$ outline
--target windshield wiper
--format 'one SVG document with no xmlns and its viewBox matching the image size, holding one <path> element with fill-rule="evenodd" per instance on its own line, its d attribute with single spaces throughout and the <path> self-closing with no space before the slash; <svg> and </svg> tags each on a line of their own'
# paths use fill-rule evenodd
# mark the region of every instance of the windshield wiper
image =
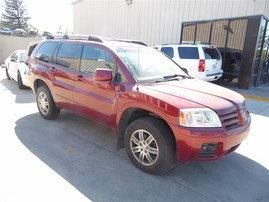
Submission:
<svg viewBox="0 0 269 202">
<path fill-rule="evenodd" d="M 186 75 L 176 74 L 173 75 L 168 75 L 163 77 L 164 80 L 158 80 L 154 82 L 157 83 L 171 81 L 176 80 L 180 80 L 188 78 L 192 78 Z"/>
<path fill-rule="evenodd" d="M 178 74 L 173 74 L 175 75 L 170 75 L 162 77 L 166 80 L 171 80 L 178 79 L 178 77 L 180 77 L 184 79 L 189 78 L 191 78 L 189 76 Z"/>
</svg>

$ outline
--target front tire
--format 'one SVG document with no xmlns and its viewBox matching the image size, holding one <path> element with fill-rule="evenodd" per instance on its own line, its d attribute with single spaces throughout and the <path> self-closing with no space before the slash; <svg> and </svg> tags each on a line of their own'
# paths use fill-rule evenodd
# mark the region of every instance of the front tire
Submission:
<svg viewBox="0 0 269 202">
<path fill-rule="evenodd" d="M 36 100 L 39 112 L 42 117 L 48 120 L 52 120 L 57 118 L 58 117 L 60 113 L 60 109 L 56 107 L 55 103 L 49 90 L 46 86 L 42 86 L 38 88 L 36 92 Z"/>
<path fill-rule="evenodd" d="M 172 167 L 175 162 L 175 143 L 172 137 L 172 134 L 168 127 L 161 121 L 157 119 L 149 117 L 146 117 L 135 120 L 127 127 L 125 134 L 124 141 L 126 151 L 128 156 L 135 166 L 147 173 L 159 175 L 164 173 Z"/>
</svg>

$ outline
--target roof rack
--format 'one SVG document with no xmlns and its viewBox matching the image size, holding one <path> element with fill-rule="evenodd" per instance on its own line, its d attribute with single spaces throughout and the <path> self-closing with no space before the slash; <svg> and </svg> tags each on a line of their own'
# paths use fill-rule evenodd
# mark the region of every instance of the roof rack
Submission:
<svg viewBox="0 0 269 202">
<path fill-rule="evenodd" d="M 65 39 L 82 40 L 86 40 L 98 42 L 103 43 L 103 40 L 99 37 L 95 35 L 91 35 L 75 34 L 68 35 L 66 34 L 59 34 L 55 35 L 49 35 L 45 38 L 48 39 Z"/>
<path fill-rule="evenodd" d="M 140 45 L 146 46 L 148 45 L 143 42 L 137 40 L 133 40 L 121 39 L 116 39 L 115 41 L 123 42 L 132 43 Z"/>
<path fill-rule="evenodd" d="M 48 39 L 65 39 L 82 40 L 86 40 L 98 42 L 103 43 L 105 41 L 115 41 L 131 43 L 137 44 L 145 46 L 147 46 L 146 44 L 140 41 L 136 40 L 121 39 L 117 39 L 102 37 L 94 35 L 76 34 L 66 35 L 68 34 L 57 34 L 55 35 L 49 35 L 45 38 Z"/>
<path fill-rule="evenodd" d="M 187 44 L 200 45 L 212 45 L 212 44 L 205 42 L 200 41 L 196 41 L 195 43 L 192 41 L 182 41 L 181 44 Z"/>
</svg>

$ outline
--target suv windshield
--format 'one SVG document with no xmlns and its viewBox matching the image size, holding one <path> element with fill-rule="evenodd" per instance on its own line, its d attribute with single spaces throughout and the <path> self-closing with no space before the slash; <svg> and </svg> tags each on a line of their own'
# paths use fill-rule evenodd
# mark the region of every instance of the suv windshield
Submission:
<svg viewBox="0 0 269 202">
<path fill-rule="evenodd" d="M 112 47 L 114 50 L 120 57 L 132 73 L 138 82 L 147 82 L 152 81 L 150 82 L 163 81 L 167 76 L 174 75 L 183 75 L 183 77 L 188 77 L 174 62 L 160 52 L 152 48 L 147 47 L 135 46 L 122 46 L 118 47 Z"/>
</svg>

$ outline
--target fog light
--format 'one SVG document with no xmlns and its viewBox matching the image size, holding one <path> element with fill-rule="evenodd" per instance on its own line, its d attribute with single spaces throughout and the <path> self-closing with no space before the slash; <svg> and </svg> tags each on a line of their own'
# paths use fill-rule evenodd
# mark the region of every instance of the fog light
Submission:
<svg viewBox="0 0 269 202">
<path fill-rule="evenodd" d="M 202 144 L 202 145 L 200 149 L 200 151 L 198 155 L 198 158 L 213 158 L 215 157 L 215 153 L 217 152 L 219 147 L 219 143 L 206 143 Z"/>
</svg>

